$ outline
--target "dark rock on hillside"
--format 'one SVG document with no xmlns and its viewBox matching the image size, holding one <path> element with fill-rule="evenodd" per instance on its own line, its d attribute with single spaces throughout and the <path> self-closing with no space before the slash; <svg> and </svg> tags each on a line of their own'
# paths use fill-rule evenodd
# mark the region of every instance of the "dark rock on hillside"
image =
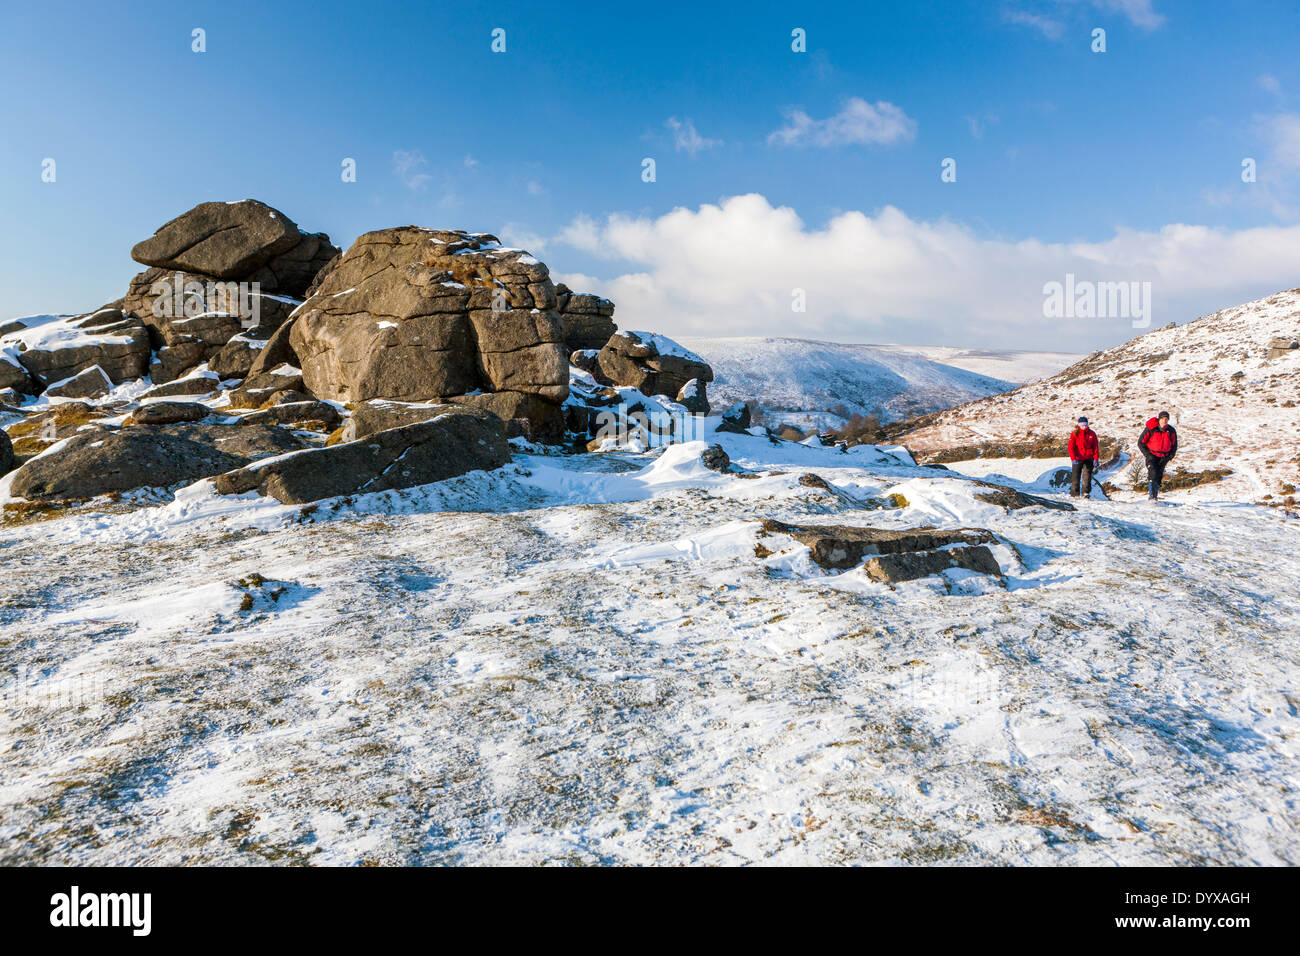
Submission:
<svg viewBox="0 0 1300 956">
<path fill-rule="evenodd" d="M 150 399 L 162 397 L 183 396 L 207 396 L 216 391 L 219 381 L 214 375 L 194 375 L 188 377 L 169 381 L 163 384 L 157 385 L 142 395 L 140 399 Z"/>
<path fill-rule="evenodd" d="M 294 391 L 301 392 L 303 388 L 303 377 L 299 371 L 290 367 L 280 367 L 274 370 L 255 375 L 251 373 L 240 386 L 229 393 L 229 402 L 231 408 L 259 408 L 280 391 Z"/>
<path fill-rule="evenodd" d="M 20 394 L 35 394 L 40 390 L 26 369 L 22 365 L 9 362 L 4 356 L 0 356 L 0 390 L 11 389 Z"/>
<path fill-rule="evenodd" d="M 648 395 L 663 395 L 673 398 L 692 380 L 704 383 L 714 380 L 712 368 L 701 359 L 667 339 L 642 333 L 623 331 L 612 336 L 601 349 L 597 358 L 597 378 L 605 383 L 633 387 Z"/>
<path fill-rule="evenodd" d="M 454 477 L 473 470 L 498 468 L 509 460 L 510 452 L 497 418 L 487 413 L 463 408 L 435 419 L 375 433 L 364 438 L 285 456 L 260 465 L 249 466 L 217 477 L 215 487 L 221 494 L 240 494 L 255 490 L 287 504 L 299 504 L 333 497 L 406 488 Z"/>
<path fill-rule="evenodd" d="M 789 535 L 810 548 L 812 560 L 824 568 L 846 570 L 867 561 L 866 571 L 873 579 L 892 583 L 926 576 L 950 568 L 963 568 L 1000 577 L 1001 570 L 986 545 L 997 540 L 987 529 L 939 529 L 926 527 L 900 530 L 842 526 L 796 525 L 768 519 L 762 524 L 765 531 Z"/>
<path fill-rule="evenodd" d="M 207 406 L 197 403 L 166 401 L 161 401 L 144 405 L 134 410 L 128 418 L 125 424 L 136 425 L 163 425 L 199 421 L 211 415 L 212 411 Z"/>
<path fill-rule="evenodd" d="M 731 463 L 729 456 L 720 444 L 709 444 L 701 455 L 701 459 L 706 468 L 719 472 L 728 472 Z"/>
<path fill-rule="evenodd" d="M 300 361 L 307 390 L 319 397 L 349 402 L 379 398 L 410 402 L 436 402 L 476 392 L 514 392 L 558 405 L 568 394 L 568 364 L 554 288 L 545 265 L 520 250 L 502 250 L 493 236 L 406 227 L 367 233 L 332 266 L 315 293 L 297 312 L 289 340 Z"/>
<path fill-rule="evenodd" d="M 718 431 L 742 434 L 747 434 L 751 424 L 751 413 L 747 404 L 743 402 L 735 402 L 721 414 L 722 420 L 717 429 Z"/>
<path fill-rule="evenodd" d="M 865 573 L 874 580 L 889 584 L 918 579 L 952 569 L 962 569 L 1001 578 L 1001 570 L 990 550 L 983 546 L 958 546 L 944 549 L 887 554 L 869 558 L 864 565 Z"/>
<path fill-rule="evenodd" d="M 1076 511 L 1075 507 L 1068 503 L 1049 499 L 1021 492 L 1009 487 L 979 480 L 971 479 L 967 481 L 985 490 L 974 493 L 974 497 L 978 500 L 1003 507 L 1009 510 L 1018 510 L 1030 507 L 1040 507 L 1062 511 Z"/>
<path fill-rule="evenodd" d="M 15 464 L 15 458 L 11 441 L 7 433 L 0 429 L 0 475 L 6 474 L 14 468 Z"/>
<path fill-rule="evenodd" d="M 349 441 L 364 438 L 379 432 L 431 420 L 443 415 L 456 413 L 462 407 L 448 403 L 406 403 L 382 400 L 374 400 L 357 404 L 353 409 L 344 433 L 344 438 Z"/>
<path fill-rule="evenodd" d="M 50 398 L 100 398 L 106 395 L 112 390 L 113 384 L 104 371 L 98 366 L 94 366 L 63 381 L 50 385 L 43 393 Z"/>
<path fill-rule="evenodd" d="M 251 426 L 242 428 L 208 425 L 153 426 L 145 425 L 119 429 L 97 427 L 78 432 L 59 450 L 27 462 L 13 475 L 11 494 L 28 499 L 83 499 L 145 487 L 167 487 L 216 475 L 260 458 L 306 447 L 305 443 L 287 430 L 272 426 Z"/>
<path fill-rule="evenodd" d="M 295 319 L 288 319 L 275 330 L 256 355 L 247 371 L 247 375 L 254 378 L 283 365 L 301 369 L 300 361 L 290 342 L 290 335 Z"/>
<path fill-rule="evenodd" d="M 335 408 L 328 403 L 311 399 L 293 402 L 275 402 L 274 396 L 259 410 L 242 416 L 239 420 L 238 424 L 269 424 L 292 425 L 303 427 L 316 426 L 316 430 L 329 430 L 338 425 L 342 418 Z"/>
<path fill-rule="evenodd" d="M 696 415 L 708 415 L 710 411 L 710 405 L 707 395 L 707 385 L 698 379 L 691 379 L 677 394 L 676 401 L 686 407 L 687 411 Z"/>
</svg>

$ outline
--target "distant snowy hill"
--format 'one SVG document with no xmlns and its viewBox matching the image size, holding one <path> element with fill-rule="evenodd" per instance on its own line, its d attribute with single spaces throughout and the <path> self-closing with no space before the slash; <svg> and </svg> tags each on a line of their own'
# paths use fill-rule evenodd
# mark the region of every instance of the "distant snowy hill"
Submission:
<svg viewBox="0 0 1300 956">
<path fill-rule="evenodd" d="M 1295 495 L 1300 482 L 1300 349 L 1270 348 L 1270 344 L 1291 344 L 1300 336 L 1300 289 L 1293 289 L 1199 318 L 1186 324 L 1154 330 L 1117 347 L 1090 355 L 1054 376 L 1007 393 L 927 416 L 898 439 L 918 453 L 958 450 L 983 443 L 1022 443 L 1055 438 L 1064 453 L 1065 437 L 1078 415 L 1087 415 L 1098 434 L 1124 440 L 1130 454 L 1146 419 L 1168 409 L 1180 436 L 1180 450 L 1173 467 L 1197 473 L 1226 469 L 1232 472 L 1225 480 L 1196 486 L 1191 496 L 1277 503 Z"/>
<path fill-rule="evenodd" d="M 1078 357 L 1061 355 L 1056 365 L 1046 353 L 1035 353 L 1028 364 L 1018 364 L 1015 352 L 969 352 L 958 349 L 913 349 L 908 347 L 842 344 L 783 337 L 725 338 L 679 338 L 680 342 L 710 363 L 717 378 L 708 391 L 715 408 L 734 401 L 752 399 L 764 407 L 770 420 L 822 427 L 838 425 L 850 414 L 878 414 L 886 423 L 920 415 L 1009 390 L 1041 369 L 1048 375 Z M 995 369 L 1009 377 L 994 377 L 988 370 Z"/>
</svg>

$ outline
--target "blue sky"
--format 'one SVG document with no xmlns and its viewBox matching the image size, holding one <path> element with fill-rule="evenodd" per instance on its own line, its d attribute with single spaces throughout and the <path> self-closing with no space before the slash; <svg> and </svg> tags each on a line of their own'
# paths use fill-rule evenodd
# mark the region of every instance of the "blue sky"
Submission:
<svg viewBox="0 0 1300 956">
<path fill-rule="evenodd" d="M 142 3 L 107 5 L 6 3 L 0 33 L 0 95 L 7 134 L 0 140 L 0 315 L 87 310 L 122 294 L 135 270 L 128 249 L 168 219 L 203 200 L 258 197 L 344 246 L 362 232 L 405 223 L 493 232 L 542 256 L 555 274 L 614 297 L 621 325 L 680 334 L 786 334 L 838 340 L 1088 350 L 1134 335 L 1129 318 L 1045 319 L 1042 285 L 1071 271 L 1086 280 L 1151 282 L 1155 326 L 1300 284 L 1300 6 L 1292 2 L 1212 3 L 1133 0 L 846 4 L 326 3 Z M 941 182 L 940 162 L 956 159 L 957 182 Z M 1241 161 L 1256 159 L 1257 182 L 1242 183 Z M 807 53 L 791 51 L 792 29 L 806 30 Z M 357 182 L 341 182 L 343 159 L 356 159 Z M 191 51 L 192 29 L 206 30 L 206 53 Z M 1095 27 L 1106 30 L 1106 53 L 1090 50 Z M 492 29 L 505 29 L 506 52 L 492 53 Z M 43 159 L 56 160 L 56 182 L 41 182 Z M 656 160 L 656 182 L 641 181 L 645 157 Z M 793 289 L 805 290 L 807 311 L 791 311 Z"/>
</svg>

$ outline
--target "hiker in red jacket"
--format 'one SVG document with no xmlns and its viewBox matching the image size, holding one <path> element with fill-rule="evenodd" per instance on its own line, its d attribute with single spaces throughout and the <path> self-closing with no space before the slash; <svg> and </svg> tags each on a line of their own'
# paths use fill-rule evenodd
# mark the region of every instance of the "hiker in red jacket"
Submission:
<svg viewBox="0 0 1300 956">
<path fill-rule="evenodd" d="M 1087 417 L 1080 417 L 1070 436 L 1068 447 L 1071 464 L 1071 497 L 1080 497 L 1082 487 L 1084 496 L 1090 498 L 1093 475 L 1098 466 L 1099 456 L 1099 446 L 1097 434 L 1090 428 Z"/>
<path fill-rule="evenodd" d="M 1149 419 L 1138 443 L 1145 458 L 1148 477 L 1148 500 L 1157 501 L 1166 466 L 1173 459 L 1177 451 L 1178 441 L 1176 430 L 1169 424 L 1170 417 L 1168 411 L 1161 411 L 1157 417 Z"/>
</svg>

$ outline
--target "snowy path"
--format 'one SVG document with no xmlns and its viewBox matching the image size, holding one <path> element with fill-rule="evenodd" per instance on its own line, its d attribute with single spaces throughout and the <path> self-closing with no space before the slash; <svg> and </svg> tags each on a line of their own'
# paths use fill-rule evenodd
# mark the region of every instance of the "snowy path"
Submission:
<svg viewBox="0 0 1300 956">
<path fill-rule="evenodd" d="M 249 503 L 244 512 L 219 512 L 196 495 L 159 508 L 1 528 L 0 660 L 27 683 L 9 683 L 0 713 L 0 858 L 9 863 L 503 863 L 1298 863 L 1300 558 L 1294 521 L 1255 507 L 1089 502 L 1073 514 L 1036 509 L 1009 514 L 976 500 L 953 478 L 815 449 L 726 436 L 733 460 L 782 473 L 747 480 L 705 472 L 672 451 L 646 472 L 643 460 L 520 457 L 510 470 L 449 481 L 435 490 L 366 498 L 367 513 L 316 513 L 286 524 L 294 510 Z M 886 525 L 983 525 L 997 531 L 1008 589 L 981 578 L 930 579 L 889 588 L 855 573 L 823 575 L 795 547 L 755 556 L 761 517 Z M 909 508 L 859 512 L 796 481 L 811 470 L 861 499 L 899 488 Z"/>
</svg>

